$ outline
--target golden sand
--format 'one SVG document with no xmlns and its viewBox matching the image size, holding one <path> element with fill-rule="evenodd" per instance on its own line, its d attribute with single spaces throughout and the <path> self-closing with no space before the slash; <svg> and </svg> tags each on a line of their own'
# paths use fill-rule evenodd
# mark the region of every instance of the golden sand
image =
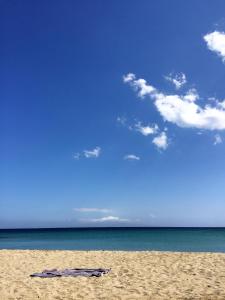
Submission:
<svg viewBox="0 0 225 300">
<path fill-rule="evenodd" d="M 67 300 L 74 299 L 130 299 L 151 299 L 155 300 L 160 299 L 210 299 L 214 300 L 219 299 L 225 299 L 225 254 L 213 253 L 185 253 L 163 252 L 152 252 L 148 251 L 142 252 L 98 251 L 62 251 L 0 250 L 0 299 L 3 300 L 15 299 L 19 300 L 54 299 L 63 299 Z M 112 269 L 110 273 L 99 278 L 71 277 L 49 278 L 32 278 L 28 276 L 35 272 L 40 272 L 46 269 L 50 269 L 77 268 L 75 267 L 96 268 L 100 267 Z"/>
</svg>

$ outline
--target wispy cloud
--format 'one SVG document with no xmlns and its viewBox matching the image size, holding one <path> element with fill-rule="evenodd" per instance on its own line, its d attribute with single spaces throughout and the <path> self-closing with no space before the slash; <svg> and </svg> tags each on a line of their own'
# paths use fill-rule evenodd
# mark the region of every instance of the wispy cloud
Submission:
<svg viewBox="0 0 225 300">
<path fill-rule="evenodd" d="M 128 219 L 120 218 L 116 216 L 108 216 L 99 218 L 91 219 L 88 221 L 95 222 L 100 222 L 98 223 L 107 222 L 126 222 L 130 221 Z"/>
<path fill-rule="evenodd" d="M 155 124 L 152 126 L 149 125 L 143 126 L 141 122 L 138 122 L 134 127 L 136 131 L 140 132 L 142 135 L 146 136 L 151 135 L 157 133 L 158 129 L 159 129 L 157 124 Z"/>
<path fill-rule="evenodd" d="M 217 104 L 220 108 L 225 109 L 225 100 L 224 100 L 220 102 L 216 101 Z"/>
<path fill-rule="evenodd" d="M 221 136 L 218 134 L 217 133 L 214 137 L 214 145 L 221 144 L 223 142 Z"/>
<path fill-rule="evenodd" d="M 136 160 L 140 160 L 140 157 L 137 156 L 133 154 L 129 154 L 124 156 L 124 160 L 131 160 L 129 161 Z"/>
<path fill-rule="evenodd" d="M 86 213 L 94 213 L 92 212 L 96 213 L 94 212 L 99 213 L 108 213 L 112 211 L 110 209 L 102 208 L 74 208 L 73 210 L 77 212 Z"/>
<path fill-rule="evenodd" d="M 184 73 L 180 73 L 176 74 L 171 73 L 167 76 L 165 76 L 165 79 L 172 83 L 173 85 L 174 83 L 174 85 L 177 90 L 181 88 L 185 83 L 186 85 L 187 80 L 186 79 L 186 75 Z"/>
<path fill-rule="evenodd" d="M 116 120 L 118 123 L 124 126 L 126 125 L 127 121 L 126 117 L 122 116 L 118 116 Z"/>
<path fill-rule="evenodd" d="M 217 55 L 221 57 L 224 62 L 225 60 L 225 32 L 214 31 L 214 32 L 209 33 L 204 36 L 204 40 L 205 40 L 209 49 L 210 50 L 216 53 L 217 53 Z"/>
<path fill-rule="evenodd" d="M 140 133 L 145 136 L 152 135 L 152 134 L 156 134 L 159 129 L 158 125 L 156 124 L 151 124 L 143 125 L 143 123 L 141 122 L 136 120 L 136 123 L 133 125 L 128 123 L 127 118 L 123 117 L 117 117 L 117 122 L 131 131 L 136 131 Z"/>
<path fill-rule="evenodd" d="M 168 146 L 168 140 L 167 136 L 165 132 L 162 132 L 162 133 L 154 138 L 152 142 L 154 144 L 160 149 L 162 150 L 166 150 Z"/>
<path fill-rule="evenodd" d="M 79 160 L 81 155 L 79 154 L 81 153 L 75 153 L 73 156 L 74 159 Z"/>
<path fill-rule="evenodd" d="M 155 219 L 156 217 L 156 215 L 152 213 L 150 213 L 149 216 L 150 218 Z"/>
<path fill-rule="evenodd" d="M 132 87 L 134 87 L 137 92 L 138 97 L 143 98 L 148 95 L 154 102 L 154 104 L 164 120 L 175 124 L 180 127 L 189 127 L 201 129 L 216 130 L 225 130 L 225 109 L 219 102 L 212 106 L 211 103 L 206 105 L 202 108 L 197 102 L 199 96 L 196 90 L 194 89 L 189 90 L 186 94 L 182 95 L 174 94 L 170 95 L 161 92 L 152 86 L 147 84 L 147 83 L 144 79 L 140 79 L 136 80 L 134 73 L 133 76 L 129 76 L 129 81 L 124 81 Z M 144 82 L 144 88 L 143 84 L 139 84 L 140 82 Z"/>
<path fill-rule="evenodd" d="M 99 157 L 99 156 L 101 152 L 101 148 L 99 147 L 97 147 L 92 150 L 84 150 L 83 152 L 85 157 L 88 158 L 95 158 Z"/>
<path fill-rule="evenodd" d="M 73 158 L 76 160 L 78 160 L 82 158 L 82 157 L 87 158 L 96 158 L 100 156 L 101 152 L 101 148 L 97 146 L 97 147 L 92 150 L 84 150 L 84 151 L 80 153 L 81 152 L 78 152 L 74 154 L 73 153 Z"/>
</svg>

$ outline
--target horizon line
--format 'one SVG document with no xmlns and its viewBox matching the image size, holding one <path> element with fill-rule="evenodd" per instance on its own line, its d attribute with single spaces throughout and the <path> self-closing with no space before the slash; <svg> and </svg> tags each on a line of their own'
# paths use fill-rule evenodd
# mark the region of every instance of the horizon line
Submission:
<svg viewBox="0 0 225 300">
<path fill-rule="evenodd" d="M 3 230 L 62 230 L 69 229 L 67 230 L 78 229 L 225 229 L 225 226 L 91 226 L 93 227 L 88 226 L 84 226 L 80 227 L 78 226 L 76 227 L 27 227 L 7 228 L 0 228 L 1 232 Z"/>
</svg>

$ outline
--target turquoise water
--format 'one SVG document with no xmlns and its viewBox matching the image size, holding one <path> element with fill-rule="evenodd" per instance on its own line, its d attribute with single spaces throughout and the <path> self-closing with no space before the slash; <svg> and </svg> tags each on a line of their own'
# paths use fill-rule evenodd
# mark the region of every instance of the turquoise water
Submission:
<svg viewBox="0 0 225 300">
<path fill-rule="evenodd" d="M 174 251 L 198 251 L 225 252 L 225 228 L 92 228 L 74 229 L 26 229 L 4 230 L 0 230 L 0 249 L 38 249 L 81 250 L 128 250 L 132 251 L 137 250 L 151 250 Z"/>
</svg>

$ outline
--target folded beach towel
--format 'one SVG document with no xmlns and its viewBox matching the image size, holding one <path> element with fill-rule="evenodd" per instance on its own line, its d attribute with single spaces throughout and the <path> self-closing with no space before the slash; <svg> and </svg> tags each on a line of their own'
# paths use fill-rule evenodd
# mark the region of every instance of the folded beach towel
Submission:
<svg viewBox="0 0 225 300">
<path fill-rule="evenodd" d="M 92 276 L 99 277 L 103 275 L 108 273 L 111 270 L 109 269 L 101 269 L 103 268 L 93 269 L 77 268 L 75 269 L 71 269 L 59 270 L 55 269 L 49 270 L 44 270 L 44 271 L 40 273 L 36 273 L 29 275 L 32 277 L 40 277 L 44 278 L 59 277 L 66 276 L 66 277 L 70 276 L 74 277 L 79 276 L 91 277 Z"/>
</svg>

